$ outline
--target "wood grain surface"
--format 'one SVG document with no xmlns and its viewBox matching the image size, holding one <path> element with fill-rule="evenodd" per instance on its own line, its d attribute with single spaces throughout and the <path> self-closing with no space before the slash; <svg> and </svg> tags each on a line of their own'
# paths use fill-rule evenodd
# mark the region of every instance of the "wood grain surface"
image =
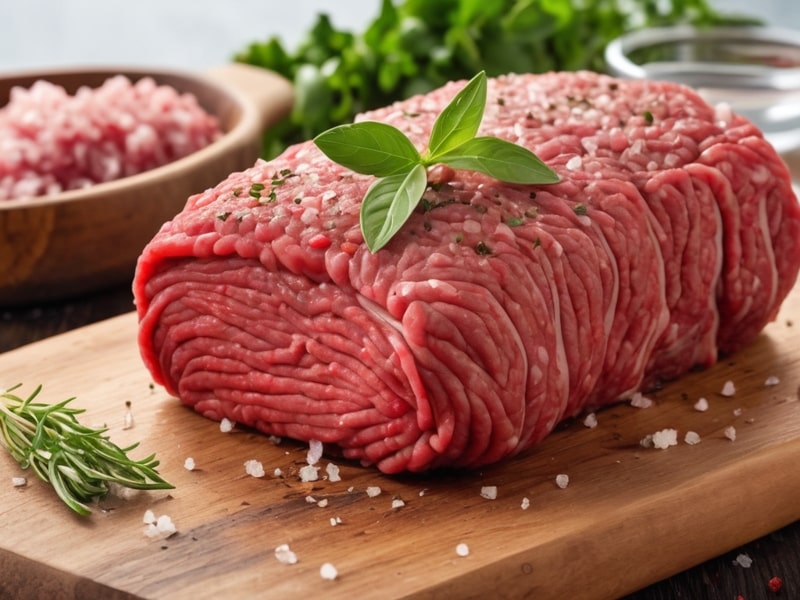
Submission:
<svg viewBox="0 0 800 600">
<path fill-rule="evenodd" d="M 131 312 L 0 355 L 0 386 L 44 384 L 41 400 L 53 402 L 76 395 L 75 405 L 86 409 L 85 423 L 108 425 L 111 438 L 120 445 L 141 441 L 141 456 L 155 451 L 162 463 L 161 473 L 177 487 L 169 492 L 141 492 L 128 499 L 107 498 L 89 519 L 75 516 L 59 502 L 50 488 L 19 468 L 6 454 L 0 455 L 1 572 L 3 593 L 26 597 L 103 598 L 339 597 L 428 598 L 449 597 L 618 598 L 800 519 L 800 399 L 800 290 L 797 286 L 778 318 L 753 345 L 703 373 L 694 373 L 649 396 L 656 405 L 642 410 L 623 404 L 599 412 L 595 429 L 573 421 L 518 458 L 478 472 L 389 477 L 329 455 L 321 460 L 320 481 L 305 483 L 297 475 L 306 460 L 306 446 L 286 440 L 276 445 L 263 436 L 237 427 L 226 435 L 217 424 L 192 413 L 152 384 L 137 355 L 135 316 Z M 144 536 L 143 515 L 147 509 L 170 516 L 179 532 L 166 540 Z M 678 430 L 679 444 L 664 450 L 642 447 L 639 440 L 666 427 Z M 295 565 L 280 564 L 273 551 L 286 543 L 299 557 Z M 267 475 L 261 479 L 246 475 L 244 461 L 261 460 Z M 325 561 L 334 564 L 340 576 L 334 581 L 323 580 L 319 571 Z M 328 462 L 340 466 L 341 482 L 324 479 Z M 130 401 L 136 426 L 124 430 L 125 401 Z M 700 434 L 701 443 L 689 446 L 682 439 L 689 429 Z M 10 477 L 28 474 L 26 487 L 11 487 Z M 483 486 L 497 486 L 496 500 L 481 497 Z M 564 473 L 571 479 L 565 490 L 555 485 L 556 475 Z M 705 413 L 692 408 L 701 396 L 710 402 Z M 720 394 L 727 380 L 736 386 L 732 398 Z M 468 545 L 468 557 L 455 553 L 460 542 Z M 195 459 L 196 470 L 184 469 L 186 457 Z M 380 486 L 381 495 L 369 497 L 367 487 Z M 736 429 L 735 441 L 724 436 L 730 425 Z M 764 385 L 771 375 L 779 378 L 777 385 Z"/>
</svg>

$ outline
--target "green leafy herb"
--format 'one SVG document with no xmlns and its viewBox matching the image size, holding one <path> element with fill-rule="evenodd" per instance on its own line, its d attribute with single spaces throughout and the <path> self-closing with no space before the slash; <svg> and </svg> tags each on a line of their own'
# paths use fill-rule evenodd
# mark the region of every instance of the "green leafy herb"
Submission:
<svg viewBox="0 0 800 600">
<path fill-rule="evenodd" d="M 170 489 L 174 487 L 159 476 L 156 469 L 159 463 L 153 454 L 139 461 L 128 458 L 128 453 L 139 445 L 121 448 L 112 443 L 104 433 L 108 430 L 92 428 L 80 424 L 75 416 L 85 411 L 68 406 L 74 397 L 53 405 L 33 401 L 42 389 L 40 385 L 25 399 L 12 393 L 20 386 L 13 386 L 0 395 L 0 442 L 23 469 L 32 468 L 38 477 L 52 485 L 57 494 L 72 510 L 82 515 L 89 515 L 91 510 L 87 503 L 108 493 L 110 484 L 141 490 Z"/>
<path fill-rule="evenodd" d="M 697 26 L 755 24 L 758 18 L 723 14 L 713 9 L 711 0 L 636 0 L 604 2 L 576 0 L 384 0 L 362 31 L 338 30 L 327 14 L 319 14 L 294 49 L 288 50 L 277 36 L 253 42 L 236 54 L 234 59 L 278 72 L 294 83 L 295 99 L 293 114 L 265 132 L 263 155 L 269 159 L 290 144 L 308 139 L 336 125 L 352 122 L 356 113 L 382 106 L 417 93 L 425 93 L 450 81 L 464 79 L 484 68 L 490 77 L 510 72 L 523 73 L 586 69 L 605 72 L 604 47 L 613 39 L 632 28 L 690 23 Z"/>
<path fill-rule="evenodd" d="M 354 171 L 380 177 L 368 190 L 361 204 L 360 225 L 367 245 L 372 252 L 379 250 L 398 232 L 419 203 L 427 187 L 427 167 L 442 163 L 458 169 L 477 171 L 502 181 L 519 184 L 547 184 L 559 181 L 558 176 L 529 150 L 505 140 L 491 137 L 476 137 L 485 108 L 487 91 L 486 73 L 482 71 L 473 77 L 443 110 L 434 122 L 427 149 L 421 154 L 403 133 L 391 125 L 368 121 L 338 126 L 318 135 L 313 141 L 329 158 Z"/>
</svg>

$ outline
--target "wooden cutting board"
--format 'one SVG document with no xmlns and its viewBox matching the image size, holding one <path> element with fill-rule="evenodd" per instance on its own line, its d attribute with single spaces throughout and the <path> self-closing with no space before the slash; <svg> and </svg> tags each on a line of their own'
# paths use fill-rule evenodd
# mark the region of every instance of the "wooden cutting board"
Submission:
<svg viewBox="0 0 800 600">
<path fill-rule="evenodd" d="M 708 371 L 691 375 L 650 396 L 656 404 L 648 409 L 621 405 L 599 412 L 595 429 L 574 421 L 521 457 L 477 473 L 390 477 L 339 460 L 341 481 L 300 482 L 297 471 L 306 461 L 306 446 L 286 441 L 277 446 L 263 436 L 239 429 L 223 434 L 218 425 L 191 412 L 152 384 L 140 361 L 135 340 L 136 320 L 131 313 L 0 355 L 0 386 L 24 383 L 24 392 L 44 383 L 41 400 L 55 402 L 74 395 L 87 424 L 108 424 L 112 440 L 121 445 L 141 441 L 136 457 L 155 452 L 162 462 L 161 473 L 177 487 L 170 492 L 143 492 L 130 499 L 107 499 L 88 519 L 76 516 L 60 503 L 50 488 L 30 475 L 27 487 L 13 488 L 10 478 L 24 474 L 6 453 L 0 453 L 0 573 L 0 596 L 203 599 L 227 597 L 324 598 L 383 597 L 414 598 L 462 597 L 615 598 L 729 550 L 800 518 L 800 289 L 798 285 L 778 318 L 752 346 Z M 144 536 L 143 515 L 148 509 L 171 518 L 179 532 L 166 540 Z M 680 444 L 665 450 L 641 447 L 640 439 L 664 428 L 677 428 Z M 279 544 L 288 544 L 299 560 L 293 565 L 280 564 L 273 552 Z M 261 460 L 267 473 L 263 479 L 247 476 L 243 463 L 249 459 Z M 339 570 L 337 580 L 323 580 L 319 567 L 329 561 Z M 130 401 L 136 426 L 124 430 L 125 401 Z M 702 442 L 692 446 L 681 441 L 689 429 L 699 433 Z M 494 501 L 481 496 L 482 486 L 497 486 Z M 735 396 L 725 397 L 720 393 L 727 380 L 736 386 Z M 700 396 L 709 400 L 706 413 L 692 408 Z M 554 483 L 558 473 L 570 476 L 565 490 Z M 368 486 L 379 486 L 383 493 L 371 498 L 366 492 Z M 730 425 L 736 429 L 735 442 L 723 434 Z M 183 468 L 186 457 L 195 459 L 196 470 Z M 468 545 L 468 556 L 456 554 L 460 542 Z M 779 378 L 777 385 L 764 385 L 771 375 Z"/>
</svg>

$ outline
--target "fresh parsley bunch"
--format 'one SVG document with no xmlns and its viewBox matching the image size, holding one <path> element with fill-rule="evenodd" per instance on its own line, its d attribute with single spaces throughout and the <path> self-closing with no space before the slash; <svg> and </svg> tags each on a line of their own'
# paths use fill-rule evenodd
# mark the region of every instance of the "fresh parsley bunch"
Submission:
<svg viewBox="0 0 800 600">
<path fill-rule="evenodd" d="M 379 250 L 398 232 L 417 206 L 427 187 L 427 168 L 436 164 L 444 164 L 457 169 L 477 171 L 504 182 L 519 184 L 547 184 L 559 182 L 558 176 L 528 149 L 499 138 L 484 136 L 476 137 L 484 113 L 487 93 L 486 73 L 482 71 L 471 79 L 444 109 L 434 122 L 427 149 L 421 154 L 399 129 L 384 123 L 367 121 L 337 126 L 318 135 L 313 141 L 330 159 L 356 172 L 379 177 L 368 190 L 361 204 L 360 223 L 367 247 L 373 252 Z"/>
</svg>

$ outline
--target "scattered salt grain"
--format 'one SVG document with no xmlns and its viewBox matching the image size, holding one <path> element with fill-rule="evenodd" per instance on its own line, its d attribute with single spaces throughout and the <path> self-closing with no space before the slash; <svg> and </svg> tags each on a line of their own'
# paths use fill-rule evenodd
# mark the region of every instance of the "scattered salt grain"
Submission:
<svg viewBox="0 0 800 600">
<path fill-rule="evenodd" d="M 249 459 L 244 464 L 245 470 L 247 474 L 253 477 L 258 478 L 264 477 L 265 473 L 263 465 L 260 461 L 253 459 Z"/>
<path fill-rule="evenodd" d="M 641 392 L 637 392 L 633 394 L 630 400 L 630 406 L 637 408 L 647 408 L 651 407 L 654 403 L 652 399 L 645 397 Z"/>
<path fill-rule="evenodd" d="M 282 438 L 278 436 L 273 435 L 269 435 L 268 440 L 274 445 L 280 445 L 282 442 Z"/>
<path fill-rule="evenodd" d="M 131 402 L 126 400 L 126 410 L 124 416 L 123 426 L 123 430 L 128 430 L 134 428 L 134 419 L 133 414 L 131 408 Z"/>
<path fill-rule="evenodd" d="M 278 467 L 276 468 L 275 468 L 273 472 L 273 476 L 277 478 L 281 477 L 283 475 L 282 470 L 282 469 Z"/>
<path fill-rule="evenodd" d="M 652 439 L 653 446 L 658 449 L 665 449 L 671 446 L 677 445 L 677 430 L 668 428 L 669 429 L 664 429 L 654 433 Z"/>
<path fill-rule="evenodd" d="M 735 441 L 736 437 L 736 431 L 735 427 L 731 426 L 729 426 L 725 428 L 724 432 L 724 436 L 728 439 L 732 441 Z"/>
<path fill-rule="evenodd" d="M 708 410 L 709 406 L 707 399 L 701 396 L 695 403 L 693 407 L 696 411 L 700 412 L 704 412 Z"/>
<path fill-rule="evenodd" d="M 569 485 L 569 476 L 566 474 L 558 474 L 555 479 L 555 483 L 559 488 L 564 489 Z"/>
<path fill-rule="evenodd" d="M 341 481 L 340 470 L 338 466 L 333 463 L 328 463 L 325 469 L 329 482 L 336 482 Z"/>
<path fill-rule="evenodd" d="M 779 377 L 775 376 L 768 376 L 764 383 L 765 386 L 774 386 L 780 383 L 780 381 Z"/>
<path fill-rule="evenodd" d="M 489 500 L 495 500 L 497 497 L 497 486 L 481 486 L 480 496 Z"/>
<path fill-rule="evenodd" d="M 12 477 L 11 482 L 12 480 L 12 485 L 15 487 L 23 487 L 27 485 L 27 479 L 24 477 Z"/>
<path fill-rule="evenodd" d="M 304 482 L 308 482 L 317 481 L 319 477 L 319 468 L 313 465 L 307 465 L 299 469 L 299 476 L 300 480 Z"/>
<path fill-rule="evenodd" d="M 733 415 L 737 417 L 742 415 L 743 411 L 741 408 L 737 408 L 733 410 Z"/>
<path fill-rule="evenodd" d="M 402 499 L 396 498 L 394 499 L 393 499 L 391 504 L 391 508 L 396 510 L 401 508 L 405 506 L 405 502 Z"/>
<path fill-rule="evenodd" d="M 598 423 L 595 413 L 590 413 L 586 415 L 583 421 L 583 425 L 588 428 L 593 428 L 597 427 Z"/>
<path fill-rule="evenodd" d="M 470 551 L 468 545 L 465 543 L 459 543 L 456 547 L 455 551 L 457 555 L 461 557 L 465 557 L 469 555 Z"/>
<path fill-rule="evenodd" d="M 323 498 L 316 503 L 318 507 L 323 508 L 327 507 L 328 503 L 329 502 L 327 498 Z"/>
<path fill-rule="evenodd" d="M 684 442 L 689 445 L 695 445 L 700 443 L 701 439 L 698 433 L 692 431 L 688 431 L 684 437 Z"/>
<path fill-rule="evenodd" d="M 334 565 L 330 563 L 323 563 L 320 568 L 320 575 L 322 579 L 331 581 L 337 579 L 338 575 L 338 571 Z"/>
<path fill-rule="evenodd" d="M 151 538 L 167 538 L 176 533 L 177 529 L 171 519 L 168 515 L 162 515 L 156 518 L 153 512 L 149 510 L 145 512 L 144 521 L 146 525 L 144 531 L 144 535 Z"/>
<path fill-rule="evenodd" d="M 296 564 L 298 561 L 297 555 L 291 550 L 288 544 L 281 544 L 275 548 L 274 553 L 276 558 L 280 563 L 290 565 Z"/>
<path fill-rule="evenodd" d="M 721 390 L 721 395 L 727 397 L 731 397 L 735 395 L 736 391 L 735 385 L 731 380 L 726 381 Z"/>
<path fill-rule="evenodd" d="M 134 489 L 112 481 L 113 482 L 108 482 L 108 490 L 109 494 L 116 498 L 127 501 L 131 500 L 140 494 L 140 490 Z"/>
<path fill-rule="evenodd" d="M 366 493 L 368 497 L 372 498 L 377 496 L 381 494 L 382 490 L 379 486 L 368 486 L 366 489 Z"/>
<path fill-rule="evenodd" d="M 187 457 L 184 462 L 184 468 L 189 471 L 193 471 L 196 467 L 194 459 L 191 457 Z"/>
<path fill-rule="evenodd" d="M 228 433 L 232 431 L 235 425 L 235 423 L 227 418 L 223 418 L 220 422 L 219 428 L 222 433 Z"/>
<path fill-rule="evenodd" d="M 753 562 L 752 558 L 745 554 L 738 554 L 733 564 L 737 564 L 744 568 L 750 568 Z"/>
<path fill-rule="evenodd" d="M 529 498 L 525 497 L 524 496 L 521 502 L 521 509 L 523 510 L 527 510 L 530 506 L 530 502 Z"/>
<path fill-rule="evenodd" d="M 336 526 L 342 524 L 342 520 L 341 518 L 337 516 L 338 517 L 332 517 L 330 518 L 330 522 L 331 526 Z"/>
<path fill-rule="evenodd" d="M 305 501 L 310 504 L 313 504 L 317 502 L 316 498 L 310 495 L 305 497 Z"/>
<path fill-rule="evenodd" d="M 418 497 L 422 497 L 426 494 L 427 490 L 428 489 L 421 489 L 418 494 L 420 496 Z"/>
<path fill-rule="evenodd" d="M 306 460 L 309 465 L 314 465 L 319 461 L 322 456 L 323 452 L 323 444 L 318 440 L 309 440 L 309 448 Z"/>
</svg>

